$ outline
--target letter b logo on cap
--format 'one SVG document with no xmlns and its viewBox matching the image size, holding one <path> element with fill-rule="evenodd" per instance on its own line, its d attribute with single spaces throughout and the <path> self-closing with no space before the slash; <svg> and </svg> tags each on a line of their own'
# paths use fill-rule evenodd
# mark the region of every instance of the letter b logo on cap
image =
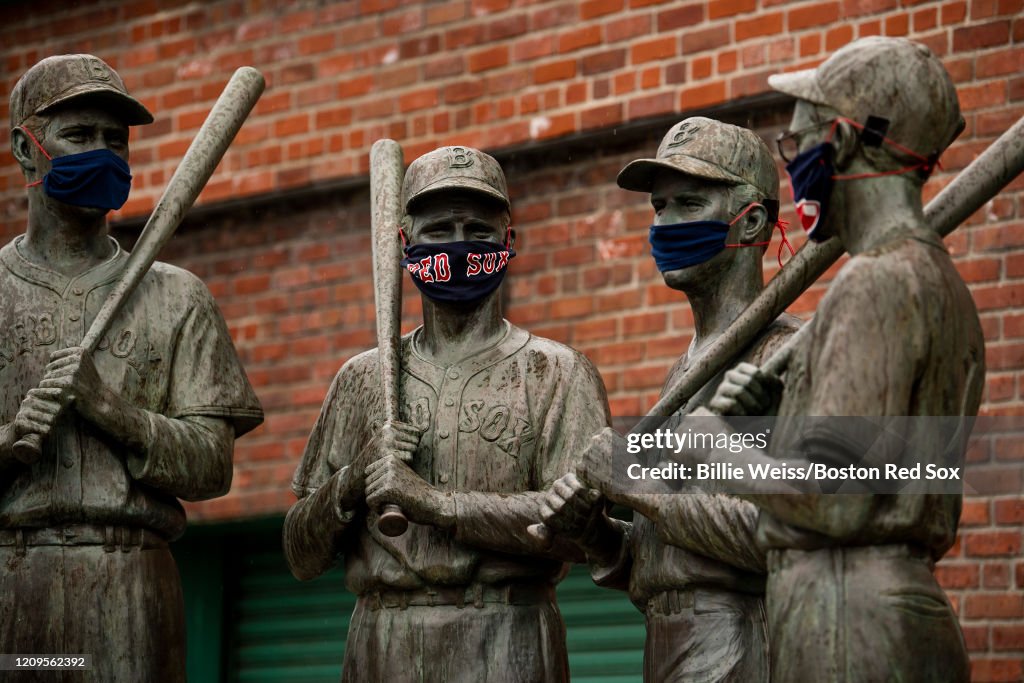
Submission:
<svg viewBox="0 0 1024 683">
<path fill-rule="evenodd" d="M 474 164 L 473 151 L 463 147 L 450 147 L 448 158 L 450 168 L 469 168 Z"/>
<path fill-rule="evenodd" d="M 88 74 L 92 80 L 96 80 L 105 82 L 109 82 L 111 79 L 110 73 L 106 65 L 97 59 L 83 58 Z"/>
<path fill-rule="evenodd" d="M 666 148 L 671 148 L 687 144 L 693 140 L 698 131 L 698 127 L 684 122 L 675 133 Z"/>
</svg>

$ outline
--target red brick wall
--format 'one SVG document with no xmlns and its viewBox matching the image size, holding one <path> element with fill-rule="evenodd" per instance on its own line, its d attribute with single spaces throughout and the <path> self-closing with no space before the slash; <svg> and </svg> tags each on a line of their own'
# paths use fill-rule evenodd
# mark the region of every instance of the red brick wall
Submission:
<svg viewBox="0 0 1024 683">
<path fill-rule="evenodd" d="M 268 91 L 201 199 L 205 207 L 169 246 L 164 258 L 196 271 L 217 295 L 268 414 L 267 425 L 238 443 L 235 487 L 229 497 L 191 508 L 192 519 L 224 519 L 284 511 L 292 499 L 286 486 L 332 375 L 347 357 L 374 344 L 372 295 L 369 282 L 366 156 L 373 139 L 387 135 L 402 141 L 408 158 L 447 141 L 476 145 L 497 153 L 508 171 L 521 250 L 509 280 L 509 318 L 541 334 L 570 343 L 587 353 L 603 372 L 617 416 L 640 413 L 652 403 L 670 364 L 686 347 L 693 325 L 684 299 L 663 287 L 647 253 L 644 228 L 650 220 L 646 198 L 616 189 L 613 176 L 629 158 L 651 154 L 674 116 L 755 95 L 754 103 L 728 115 L 770 137 L 786 123 L 784 103 L 760 100 L 768 73 L 814 63 L 855 37 L 881 32 L 923 39 L 940 54 L 956 80 L 969 127 L 944 159 L 946 172 L 926 187 L 929 197 L 1024 111 L 1024 4 L 1020 0 L 901 3 L 896 0 L 849 0 L 803 3 L 768 0 L 524 2 L 493 0 L 416 3 L 376 0 L 337 2 L 138 2 L 2 4 L 0 10 L 0 115 L 17 75 L 44 55 L 89 50 L 110 61 L 157 116 L 157 123 L 134 132 L 131 153 L 136 189 L 119 218 L 124 238 L 154 201 L 233 68 L 252 63 L 268 75 Z M 1009 480 L 1003 494 L 967 499 L 960 541 L 937 571 L 959 608 L 978 680 L 1018 680 L 1024 677 L 1024 576 L 1021 481 Z M 978 305 L 987 337 L 989 370 L 984 412 L 1024 413 L 1024 182 L 1018 180 L 948 240 Z M 0 167 L 0 240 L 24 230 L 23 183 L 5 146 Z M 817 287 L 791 309 L 804 316 L 812 311 L 823 288 Z M 997 461 L 1024 458 L 1020 446 L 978 456 Z M 418 303 L 408 298 L 407 327 L 415 321 Z M 773 270 L 774 244 L 765 263 Z"/>
<path fill-rule="evenodd" d="M 158 114 L 157 124 L 138 130 L 133 146 L 135 189 L 122 214 L 135 215 L 151 207 L 215 98 L 236 66 L 253 64 L 264 70 L 270 87 L 203 197 L 204 202 L 295 187 L 365 172 L 369 146 L 380 136 L 401 139 L 410 158 L 443 142 L 455 141 L 484 148 L 498 148 L 603 128 L 659 114 L 694 109 L 765 91 L 767 74 L 814 64 L 851 39 L 872 34 L 907 35 L 925 42 L 945 58 L 959 85 L 973 133 L 989 137 L 1021 112 L 1024 99 L 1024 24 L 1022 0 L 933 1 L 859 0 L 800 2 L 781 0 L 716 0 L 679 3 L 662 0 L 450 0 L 442 2 L 401 2 L 397 0 L 164 2 L 147 0 L 76 3 L 43 0 L 33 3 L 2 3 L 0 11 L 0 118 L 6 117 L 6 96 L 19 74 L 44 55 L 89 50 L 111 61 L 131 90 Z M 19 173 L 7 162 L 0 177 L 1 236 L 17 230 L 23 219 Z"/>
</svg>

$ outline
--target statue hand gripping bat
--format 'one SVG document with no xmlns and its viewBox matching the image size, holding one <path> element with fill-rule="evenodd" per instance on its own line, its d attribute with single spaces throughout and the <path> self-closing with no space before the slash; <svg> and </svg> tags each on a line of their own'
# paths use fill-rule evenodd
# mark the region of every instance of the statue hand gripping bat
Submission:
<svg viewBox="0 0 1024 683">
<path fill-rule="evenodd" d="M 81 343 L 88 353 L 93 353 L 124 304 L 148 271 L 161 249 L 173 234 L 207 182 L 263 91 L 265 83 L 262 74 L 253 67 L 241 67 L 233 75 L 191 144 L 154 209 L 128 258 L 120 280 L 114 286 Z M 43 437 L 37 434 L 27 434 L 14 445 L 14 455 L 23 462 L 31 463 L 40 456 Z"/>
<path fill-rule="evenodd" d="M 835 238 L 821 244 L 807 242 L 724 333 L 717 338 L 689 367 L 640 422 L 630 431 L 634 434 L 648 432 L 657 428 L 732 361 L 739 349 L 744 349 L 842 255 L 843 247 Z M 966 168 L 925 207 L 925 221 L 945 237 L 1024 171 L 1024 118 L 1021 118 Z M 763 372 L 778 376 L 785 371 L 793 350 L 806 336 L 810 326 L 805 324 L 762 367 Z M 534 524 L 528 531 L 543 545 L 551 544 L 552 534 L 543 524 Z"/>
<path fill-rule="evenodd" d="M 371 149 L 370 162 L 372 225 L 373 276 L 375 297 L 378 350 L 384 406 L 384 418 L 389 421 L 399 421 L 401 295 L 402 275 L 400 264 L 401 254 L 399 230 L 403 213 L 400 200 L 403 175 L 403 153 L 399 143 L 389 139 L 375 141 Z M 408 522 L 398 505 L 384 505 L 378 518 L 378 530 L 386 536 L 395 537 L 402 535 L 408 527 Z"/>
</svg>

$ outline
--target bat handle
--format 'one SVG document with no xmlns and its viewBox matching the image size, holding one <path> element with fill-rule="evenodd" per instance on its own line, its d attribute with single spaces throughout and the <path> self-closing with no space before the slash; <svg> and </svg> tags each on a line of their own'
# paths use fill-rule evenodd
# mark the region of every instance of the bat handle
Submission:
<svg viewBox="0 0 1024 683">
<path fill-rule="evenodd" d="M 34 433 L 24 435 L 19 441 L 14 444 L 12 451 L 15 457 L 23 463 L 30 464 L 36 461 L 41 454 L 42 444 L 42 437 Z"/>
<path fill-rule="evenodd" d="M 377 525 L 378 530 L 384 535 L 390 537 L 398 537 L 405 533 L 408 527 L 408 522 L 398 505 L 387 504 L 382 507 L 378 520 Z"/>
</svg>

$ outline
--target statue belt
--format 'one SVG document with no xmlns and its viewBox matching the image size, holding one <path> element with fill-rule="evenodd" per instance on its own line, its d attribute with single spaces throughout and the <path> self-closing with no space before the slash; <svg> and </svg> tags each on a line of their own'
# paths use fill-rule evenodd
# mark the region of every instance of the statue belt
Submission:
<svg viewBox="0 0 1024 683">
<path fill-rule="evenodd" d="M 25 547 L 40 546 L 101 546 L 107 553 L 119 549 L 123 552 L 139 549 L 166 548 L 166 540 L 156 533 L 144 528 L 109 525 L 81 524 L 70 524 L 55 527 L 37 528 L 0 529 L 0 546 L 15 546 L 22 554 Z"/>
<path fill-rule="evenodd" d="M 647 600 L 645 614 L 651 616 L 660 616 L 676 614 L 689 610 L 700 612 L 709 611 L 743 611 L 753 608 L 761 598 L 759 596 L 726 589 L 692 588 L 693 589 L 669 590 L 658 593 Z"/>
<path fill-rule="evenodd" d="M 844 561 L 902 560 L 907 559 L 919 560 L 933 566 L 934 562 L 929 552 L 924 546 L 908 543 L 853 546 L 834 546 L 811 550 L 774 548 L 767 552 L 767 566 L 769 574 L 808 562 L 821 562 L 824 557 L 841 556 Z"/>
<path fill-rule="evenodd" d="M 487 604 L 528 605 L 554 602 L 555 597 L 554 588 L 550 583 L 541 584 L 474 584 L 462 587 L 442 586 L 410 590 L 391 590 L 371 591 L 360 596 L 371 610 L 390 608 L 406 609 L 411 606 L 455 606 L 461 609 L 466 606 L 482 608 Z"/>
</svg>

